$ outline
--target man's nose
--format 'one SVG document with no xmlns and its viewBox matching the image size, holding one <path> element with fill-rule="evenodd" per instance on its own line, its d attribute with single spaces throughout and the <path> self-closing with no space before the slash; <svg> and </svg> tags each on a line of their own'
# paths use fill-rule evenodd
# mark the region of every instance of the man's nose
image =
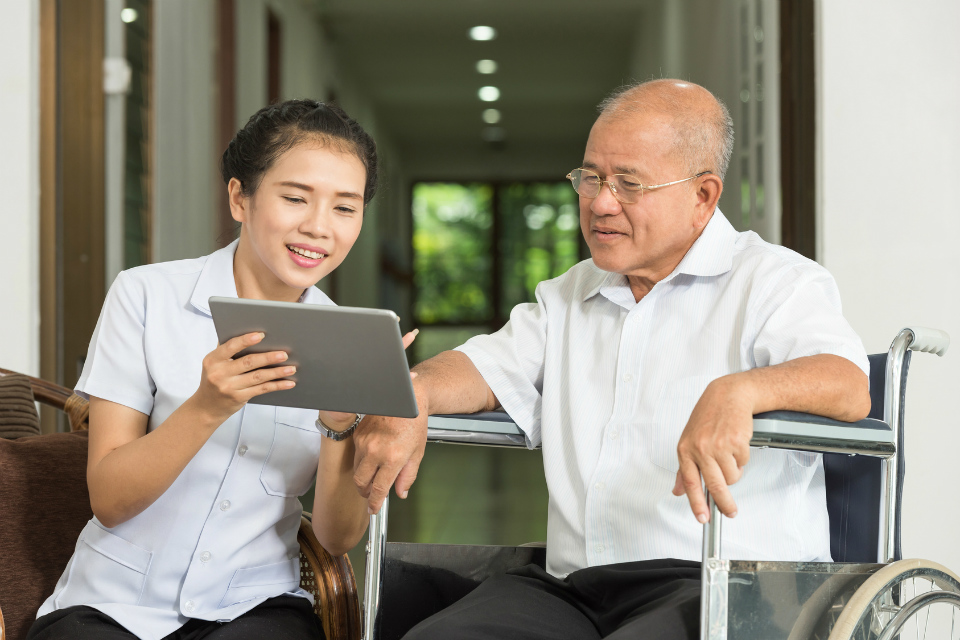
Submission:
<svg viewBox="0 0 960 640">
<path fill-rule="evenodd" d="M 598 215 L 615 215 L 623 210 L 621 203 L 617 200 L 612 191 L 612 187 L 607 182 L 603 182 L 599 194 L 593 200 L 591 204 L 591 211 Z"/>
</svg>

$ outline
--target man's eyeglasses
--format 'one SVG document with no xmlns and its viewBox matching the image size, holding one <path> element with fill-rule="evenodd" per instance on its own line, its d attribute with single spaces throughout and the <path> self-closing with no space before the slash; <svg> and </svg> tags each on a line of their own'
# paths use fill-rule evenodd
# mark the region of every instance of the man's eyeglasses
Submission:
<svg viewBox="0 0 960 640">
<path fill-rule="evenodd" d="M 642 197 L 644 191 L 656 189 L 692 180 L 712 172 L 704 171 L 693 176 L 681 180 L 650 186 L 644 185 L 634 176 L 627 174 L 612 174 L 603 179 L 595 172 L 587 169 L 579 168 L 571 171 L 566 176 L 571 182 L 576 192 L 586 198 L 597 198 L 604 183 L 608 185 L 615 198 L 622 203 L 628 204 L 638 202 Z"/>
</svg>

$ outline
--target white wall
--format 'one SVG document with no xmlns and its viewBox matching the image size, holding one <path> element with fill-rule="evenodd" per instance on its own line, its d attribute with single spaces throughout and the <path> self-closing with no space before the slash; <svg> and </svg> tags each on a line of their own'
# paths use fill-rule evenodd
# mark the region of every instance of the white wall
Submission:
<svg viewBox="0 0 960 640">
<path fill-rule="evenodd" d="M 39 6 L 36 0 L 3 3 L 3 19 L 0 24 L 0 122 L 8 123 L 0 131 L 0 191 L 3 195 L 3 205 L 0 209 L 0 226 L 3 230 L 3 249 L 0 253 L 0 330 L 0 367 L 39 376 L 39 250 L 54 250 L 53 247 L 39 247 Z"/>
<path fill-rule="evenodd" d="M 631 73 L 634 80 L 657 78 L 677 78 L 694 82 L 705 87 L 726 104 L 734 120 L 736 138 L 733 156 L 725 178 L 720 208 L 738 230 L 752 229 L 769 242 L 780 243 L 780 210 L 779 196 L 780 167 L 778 74 L 779 70 L 779 24 L 778 3 L 774 0 L 672 0 L 650 5 L 639 27 L 631 63 Z M 743 180 L 748 198 L 741 198 Z M 746 161 L 747 171 L 742 171 L 742 159 Z"/>
<path fill-rule="evenodd" d="M 950 0 L 905 3 L 892 0 L 875 0 L 866 11 L 861 3 L 832 2 L 820 1 L 819 125 L 822 263 L 835 275 L 843 295 L 845 312 L 870 352 L 883 352 L 899 328 L 915 323 L 945 329 L 955 338 L 954 350 L 941 359 L 925 354 L 916 355 L 911 371 L 906 404 L 907 472 L 904 502 L 903 555 L 932 558 L 960 572 L 960 511 L 957 499 L 960 424 L 954 404 L 960 387 L 960 213 L 955 187 L 960 177 L 960 44 L 955 31 L 960 23 L 960 3 Z"/>
<path fill-rule="evenodd" d="M 201 256 L 216 249 L 217 219 L 216 189 L 220 183 L 217 163 L 222 151 L 216 148 L 216 4 L 211 0 L 165 0 L 154 3 L 155 18 L 154 45 L 155 82 L 153 257 L 156 262 Z"/>
</svg>

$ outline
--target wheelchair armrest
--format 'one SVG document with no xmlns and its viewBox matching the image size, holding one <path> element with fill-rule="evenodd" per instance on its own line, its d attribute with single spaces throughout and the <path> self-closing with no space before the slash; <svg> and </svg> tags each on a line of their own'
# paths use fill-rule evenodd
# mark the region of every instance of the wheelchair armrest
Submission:
<svg viewBox="0 0 960 640">
<path fill-rule="evenodd" d="M 887 457 L 897 452 L 892 429 L 886 422 L 869 418 L 854 422 L 845 422 L 811 414 L 789 411 L 773 411 L 754 415 L 754 432 L 750 446 L 776 448 L 806 451 Z"/>
<path fill-rule="evenodd" d="M 492 411 L 472 414 L 433 415 L 428 418 L 428 442 L 436 442 L 493 446 L 526 447 L 526 436 L 505 411 Z"/>
</svg>

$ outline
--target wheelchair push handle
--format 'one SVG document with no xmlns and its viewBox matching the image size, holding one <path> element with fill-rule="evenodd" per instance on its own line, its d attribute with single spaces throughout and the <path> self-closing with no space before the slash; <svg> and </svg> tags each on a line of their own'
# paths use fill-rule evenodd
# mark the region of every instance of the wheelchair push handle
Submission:
<svg viewBox="0 0 960 640">
<path fill-rule="evenodd" d="M 913 334 L 913 338 L 907 347 L 912 351 L 917 351 L 931 353 L 942 357 L 946 352 L 950 343 L 950 336 L 944 331 L 937 329 L 919 326 L 911 326 L 903 329 L 900 333 L 909 332 Z"/>
</svg>

